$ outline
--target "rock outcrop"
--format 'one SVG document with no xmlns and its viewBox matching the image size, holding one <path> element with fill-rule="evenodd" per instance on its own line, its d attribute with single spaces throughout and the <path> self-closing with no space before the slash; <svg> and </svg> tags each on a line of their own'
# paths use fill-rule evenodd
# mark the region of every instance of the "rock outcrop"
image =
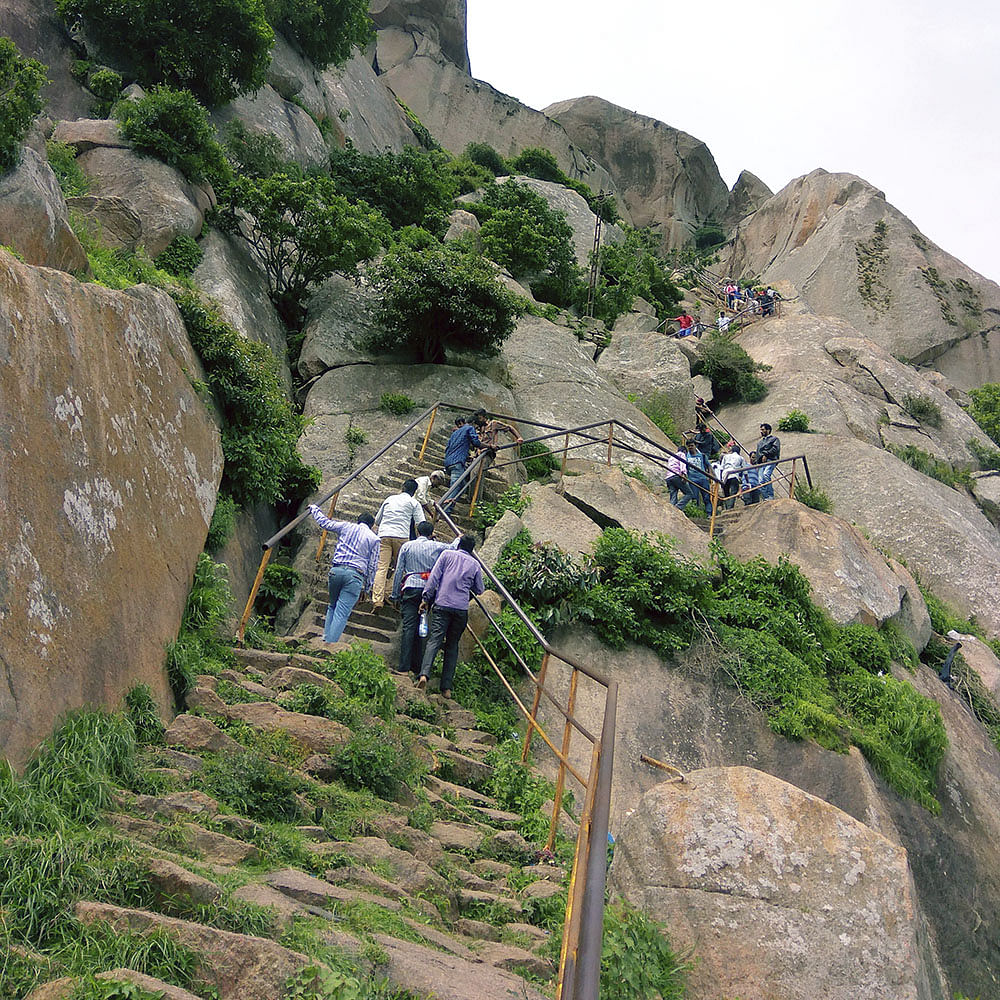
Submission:
<svg viewBox="0 0 1000 1000">
<path fill-rule="evenodd" d="M 558 122 L 577 146 L 606 167 L 636 226 L 660 225 L 664 249 L 676 248 L 689 241 L 695 229 L 708 222 L 723 223 L 729 206 L 729 192 L 707 147 L 702 141 L 658 121 L 627 110 L 597 97 L 583 97 L 554 104 L 544 109 L 544 114 Z"/>
<path fill-rule="evenodd" d="M 917 363 L 931 364 L 963 388 L 1000 380 L 1000 352 L 996 351 L 1000 329 L 1000 288 L 934 245 L 901 212 L 886 201 L 883 193 L 854 175 L 817 170 L 795 180 L 769 199 L 740 228 L 727 265 L 734 276 L 755 275 L 765 282 L 783 278 L 794 283 L 814 312 L 843 318 L 895 356 Z"/>
<path fill-rule="evenodd" d="M 415 49 L 435 51 L 467 75 L 470 71 L 467 38 L 467 23 L 466 0 L 371 0 L 369 11 L 381 39 L 385 36 L 393 37 L 395 45 L 410 44 Z"/>
<path fill-rule="evenodd" d="M 147 682 L 165 705 L 164 645 L 175 637 L 197 555 L 202 550 L 223 466 L 219 438 L 213 419 L 190 383 L 200 369 L 175 306 L 164 293 L 141 286 L 123 293 L 79 282 L 59 272 L 31 268 L 0 252 L 0 356 L 0 403 L 7 455 L 0 478 L 4 586 L 0 603 L 0 752 L 20 763 L 63 711 L 89 703 L 115 705 L 133 684 Z"/>
<path fill-rule="evenodd" d="M 790 1000 L 853 1000 L 860 995 L 881 1000 L 934 1000 L 949 990 L 917 905 L 906 850 L 840 810 L 784 781 L 745 766 L 694 771 L 684 783 L 664 783 L 647 793 L 618 835 L 610 882 L 627 899 L 667 925 L 677 947 L 695 949 L 700 959 L 690 974 L 691 985 L 700 997 L 763 1000 L 779 995 Z"/>
<path fill-rule="evenodd" d="M 749 171 L 744 169 L 740 174 L 729 195 L 729 202 L 724 218 L 725 229 L 731 229 L 746 217 L 754 212 L 774 194 L 762 180 Z"/>
</svg>

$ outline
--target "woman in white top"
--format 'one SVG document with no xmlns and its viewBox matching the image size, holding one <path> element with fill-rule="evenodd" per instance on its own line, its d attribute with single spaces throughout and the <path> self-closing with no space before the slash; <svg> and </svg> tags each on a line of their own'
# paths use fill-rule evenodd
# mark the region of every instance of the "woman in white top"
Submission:
<svg viewBox="0 0 1000 1000">
<path fill-rule="evenodd" d="M 742 456 L 740 446 L 734 441 L 730 441 L 726 451 L 719 463 L 719 477 L 723 483 L 726 509 L 732 509 L 735 504 L 736 496 L 739 492 L 741 487 L 741 470 L 748 466 L 746 459 Z"/>
</svg>

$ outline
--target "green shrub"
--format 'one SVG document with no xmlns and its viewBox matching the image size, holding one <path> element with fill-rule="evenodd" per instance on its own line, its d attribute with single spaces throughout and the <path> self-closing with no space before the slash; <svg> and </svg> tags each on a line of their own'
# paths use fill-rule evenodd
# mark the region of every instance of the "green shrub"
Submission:
<svg viewBox="0 0 1000 1000">
<path fill-rule="evenodd" d="M 226 102 L 242 92 L 257 90 L 264 82 L 274 35 L 266 20 L 261 0 L 109 0 L 57 0 L 56 9 L 71 27 L 82 24 L 90 38 L 97 39 L 101 53 L 129 78 L 148 86 L 161 83 L 190 90 L 211 108 Z"/>
<path fill-rule="evenodd" d="M 539 441 L 528 441 L 519 446 L 519 456 L 529 480 L 546 480 L 550 474 L 560 468 L 560 462 L 544 443 Z"/>
<path fill-rule="evenodd" d="M 208 552 L 216 553 L 224 547 L 231 537 L 235 527 L 238 508 L 235 500 L 230 496 L 220 493 L 218 496 L 206 539 L 205 547 Z"/>
<path fill-rule="evenodd" d="M 297 177 L 277 173 L 265 178 L 237 177 L 230 188 L 228 208 L 219 221 L 227 230 L 244 236 L 267 274 L 272 299 L 287 324 L 293 329 L 301 328 L 309 288 L 336 272 L 353 274 L 359 262 L 374 257 L 388 235 L 384 218 L 364 204 L 354 205 L 337 193 L 333 180 L 321 175 Z"/>
<path fill-rule="evenodd" d="M 831 513 L 833 509 L 833 501 L 825 491 L 816 486 L 810 487 L 800 479 L 795 485 L 794 491 L 795 499 L 806 506 L 824 513 Z"/>
<path fill-rule="evenodd" d="M 480 233 L 484 252 L 488 257 L 509 270 L 515 278 L 528 280 L 535 298 L 560 305 L 568 305 L 572 300 L 579 273 L 572 244 L 572 232 L 563 214 L 550 208 L 546 200 L 527 187 L 511 180 L 487 188 L 482 201 L 470 207 L 482 221 Z"/>
<path fill-rule="evenodd" d="M 394 710 L 395 684 L 389 674 L 384 659 L 376 654 L 368 642 L 354 643 L 349 649 L 338 651 L 322 669 L 323 673 L 339 684 L 347 696 L 369 706 L 372 713 L 384 719 L 392 719 Z"/>
<path fill-rule="evenodd" d="M 692 238 L 696 250 L 703 251 L 713 248 L 725 242 L 726 238 L 725 233 L 719 224 L 712 223 L 707 223 L 694 231 Z"/>
<path fill-rule="evenodd" d="M 194 776 L 192 783 L 239 814 L 261 822 L 281 821 L 294 822 L 301 820 L 301 811 L 295 794 L 301 790 L 301 782 L 292 775 L 286 767 L 273 763 L 261 754 L 249 750 L 241 753 L 210 756 L 205 759 L 204 767 Z"/>
<path fill-rule="evenodd" d="M 259 613 L 270 619 L 274 618 L 280 608 L 294 596 L 302 578 L 300 572 L 292 566 L 270 561 L 264 572 L 255 606 Z"/>
<path fill-rule="evenodd" d="M 480 532 L 485 534 L 486 530 L 496 524 L 507 510 L 512 511 L 519 516 L 524 512 L 530 502 L 530 498 L 523 496 L 519 485 L 514 485 L 509 488 L 494 501 L 480 501 L 477 505 L 476 515 L 477 527 Z"/>
<path fill-rule="evenodd" d="M 928 452 L 913 445 L 896 446 L 889 443 L 887 450 L 919 472 L 947 485 L 954 488 L 971 485 L 971 478 L 967 470 L 957 470 L 948 462 L 937 458 Z"/>
<path fill-rule="evenodd" d="M 988 383 L 969 391 L 971 402 L 968 412 L 980 427 L 996 444 L 1000 447 L 1000 383 Z"/>
<path fill-rule="evenodd" d="M 295 175 L 300 172 L 296 164 L 288 163 L 285 159 L 284 151 L 279 139 L 271 133 L 252 132 L 238 119 L 234 118 L 225 126 L 223 149 L 234 174 L 238 176 L 261 179 L 279 172 Z"/>
<path fill-rule="evenodd" d="M 191 237 L 184 234 L 178 234 L 170 243 L 154 260 L 155 266 L 177 277 L 190 277 L 200 264 L 204 256 L 203 251 L 196 241 Z"/>
<path fill-rule="evenodd" d="M 472 163 L 484 168 L 494 177 L 509 174 L 510 170 L 504 158 L 489 144 L 482 142 L 472 142 L 467 145 L 463 152 L 463 157 Z"/>
<path fill-rule="evenodd" d="M 410 397 L 402 393 L 384 392 L 380 399 L 380 409 L 388 414 L 396 416 L 402 416 L 411 412 L 414 408 L 416 404 Z"/>
<path fill-rule="evenodd" d="M 107 118 L 110 114 L 112 108 L 119 98 L 123 87 L 123 80 L 120 74 L 110 68 L 104 67 L 91 72 L 87 80 L 87 87 L 96 99 L 92 111 L 96 118 Z"/>
<path fill-rule="evenodd" d="M 285 36 L 308 59 L 321 69 L 334 64 L 340 65 L 348 59 L 354 46 L 362 48 L 371 40 L 372 28 L 366 0 L 265 0 L 265 7 L 270 24 Z"/>
<path fill-rule="evenodd" d="M 413 352 L 420 363 L 444 363 L 446 348 L 495 353 L 514 330 L 516 319 L 522 311 L 521 301 L 500 284 L 494 271 L 480 259 L 449 245 L 432 247 L 419 251 L 400 246 L 391 249 L 372 271 L 372 282 L 378 296 L 377 314 L 381 329 L 373 336 L 369 346 L 376 350 L 405 350 Z"/>
<path fill-rule="evenodd" d="M 671 408 L 671 402 L 668 394 L 664 392 L 654 392 L 652 395 L 638 402 L 639 409 L 672 441 L 676 444 L 680 444 L 681 436 L 677 430 Z"/>
<path fill-rule="evenodd" d="M 23 57 L 11 39 L 0 36 L 0 174 L 16 166 L 20 156 L 20 149 L 34 119 L 42 111 L 43 103 L 40 92 L 46 81 L 46 67 L 35 60 Z"/>
<path fill-rule="evenodd" d="M 48 162 L 56 176 L 63 194 L 67 198 L 85 195 L 89 190 L 90 185 L 89 179 L 78 164 L 74 147 L 68 144 L 49 139 L 46 143 L 46 151 Z"/>
<path fill-rule="evenodd" d="M 420 766 L 413 754 L 409 737 L 401 727 L 393 725 L 373 725 L 363 727 L 353 732 L 348 742 L 334 751 L 331 758 L 334 771 L 349 787 L 369 790 L 378 797 L 391 800 L 395 798 L 403 785 L 412 783 L 420 772 Z"/>
<path fill-rule="evenodd" d="M 245 339 L 194 291 L 175 289 L 171 292 L 184 320 L 190 341 L 201 359 L 208 383 L 225 421 L 221 438 L 225 462 L 220 490 L 240 506 L 249 508 L 258 503 L 273 504 L 281 498 L 292 506 L 319 487 L 319 470 L 303 465 L 296 446 L 305 424 L 303 417 L 294 412 L 284 392 L 277 360 L 268 347 Z"/>
<path fill-rule="evenodd" d="M 939 405 L 926 395 L 906 395 L 903 400 L 903 408 L 912 417 L 922 423 L 935 428 L 940 428 L 942 424 L 942 414 Z"/>
<path fill-rule="evenodd" d="M 671 946 L 666 928 L 626 902 L 612 903 L 605 909 L 601 964 L 600 995 L 603 1000 L 683 1000 L 686 994 L 686 974 L 691 968 L 690 962 L 677 956 Z"/>
<path fill-rule="evenodd" d="M 208 179 L 214 184 L 224 184 L 229 172 L 222 150 L 216 139 L 206 111 L 190 91 L 158 86 L 137 101 L 123 101 L 116 105 L 114 112 L 120 123 L 120 131 L 138 152 L 147 153 L 178 169 L 189 179 L 197 181 Z"/>
<path fill-rule="evenodd" d="M 348 446 L 349 458 L 349 463 L 353 464 L 357 453 L 360 447 L 364 445 L 368 440 L 368 435 L 361 427 L 355 424 L 351 424 L 345 431 L 345 442 Z"/>
<path fill-rule="evenodd" d="M 755 373 L 769 370 L 769 366 L 755 362 L 730 333 L 715 332 L 705 337 L 699 342 L 698 351 L 700 362 L 700 373 L 712 382 L 714 398 L 720 403 L 733 400 L 758 403 L 767 394 L 767 388 Z"/>
<path fill-rule="evenodd" d="M 548 149 L 534 147 L 524 149 L 509 162 L 509 169 L 511 173 L 526 175 L 540 180 L 558 183 L 563 183 L 566 178 L 554 155 Z"/>
<path fill-rule="evenodd" d="M 147 684 L 136 684 L 127 693 L 124 700 L 127 715 L 133 727 L 137 744 L 146 745 L 157 745 L 163 742 L 165 729 L 160 718 L 160 711 Z"/>
<path fill-rule="evenodd" d="M 1000 470 L 1000 450 L 983 445 L 978 439 L 969 439 L 968 446 L 982 470 Z"/>
<path fill-rule="evenodd" d="M 782 432 L 807 433 L 809 430 L 809 425 L 810 421 L 808 415 L 798 409 L 794 409 L 778 420 L 777 429 Z"/>
</svg>

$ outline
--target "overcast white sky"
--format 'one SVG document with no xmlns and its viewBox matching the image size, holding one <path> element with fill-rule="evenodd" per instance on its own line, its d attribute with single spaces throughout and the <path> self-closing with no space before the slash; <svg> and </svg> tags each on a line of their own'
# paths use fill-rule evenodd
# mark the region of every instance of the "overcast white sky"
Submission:
<svg viewBox="0 0 1000 1000">
<path fill-rule="evenodd" d="M 1000 207 L 1000 7 L 982 0 L 825 0 L 758 0 L 754 3 L 719 0 L 679 3 L 668 0 L 468 0 L 469 46 L 473 75 L 535 108 L 591 93 L 690 133 L 707 143 L 729 187 L 746 167 L 776 191 L 792 179 L 815 168 L 855 173 L 875 185 L 934 242 L 989 278 L 1000 281 L 1000 243 L 995 234 Z"/>
</svg>

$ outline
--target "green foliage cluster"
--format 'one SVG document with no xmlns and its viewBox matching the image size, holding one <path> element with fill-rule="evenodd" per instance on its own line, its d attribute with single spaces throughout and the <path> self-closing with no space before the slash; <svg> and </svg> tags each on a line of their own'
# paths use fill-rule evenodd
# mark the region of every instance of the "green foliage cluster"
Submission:
<svg viewBox="0 0 1000 1000">
<path fill-rule="evenodd" d="M 186 325 L 191 342 L 201 358 L 207 380 L 225 420 L 221 439 L 225 461 L 221 492 L 232 497 L 241 508 L 260 503 L 275 504 L 280 498 L 292 504 L 319 488 L 319 471 L 302 463 L 296 444 L 305 424 L 304 417 L 294 412 L 283 390 L 276 358 L 267 346 L 244 339 L 193 291 L 174 287 L 172 294 Z"/>
<path fill-rule="evenodd" d="M 711 381 L 715 400 L 719 403 L 730 401 L 759 402 L 767 393 L 766 385 L 757 377 L 758 372 L 768 371 L 770 366 L 755 362 L 742 346 L 738 344 L 730 332 L 714 332 L 702 338 L 698 345 L 698 352 L 700 360 L 699 372 Z"/>
<path fill-rule="evenodd" d="M 388 150 L 375 154 L 363 154 L 350 146 L 345 149 L 333 151 L 330 156 L 330 169 L 338 192 L 353 202 L 363 201 L 382 213 L 394 230 L 412 225 L 421 227 L 439 237 L 446 231 L 448 217 L 458 191 L 458 182 L 444 167 L 448 155 L 440 151 L 428 152 L 407 145 L 400 154 Z"/>
<path fill-rule="evenodd" d="M 550 450 L 546 444 L 540 441 L 525 441 L 519 448 L 519 456 L 529 480 L 538 481 L 547 479 L 551 473 L 560 468 L 560 462 Z"/>
<path fill-rule="evenodd" d="M 806 506 L 824 513 L 831 513 L 833 509 L 833 501 L 824 490 L 817 486 L 810 486 L 802 480 L 796 482 L 794 491 L 795 499 Z"/>
<path fill-rule="evenodd" d="M 686 994 L 686 975 L 692 963 L 674 953 L 666 928 L 626 902 L 616 902 L 605 908 L 601 965 L 600 994 L 604 1000 L 683 1000 Z"/>
<path fill-rule="evenodd" d="M 353 274 L 359 262 L 373 258 L 387 238 L 388 228 L 383 217 L 364 203 L 353 204 L 338 192 L 329 176 L 278 172 L 266 177 L 237 176 L 230 187 L 227 206 L 219 220 L 224 229 L 243 234 L 267 274 L 272 299 L 290 329 L 300 329 L 309 288 L 335 272 Z"/>
<path fill-rule="evenodd" d="M 467 145 L 463 152 L 463 156 L 472 163 L 481 167 L 489 173 L 493 178 L 510 174 L 510 169 L 505 160 L 494 147 L 484 142 L 472 142 Z"/>
<path fill-rule="evenodd" d="M 777 426 L 778 431 L 782 432 L 803 433 L 809 432 L 809 427 L 810 421 L 808 415 L 797 409 L 793 409 L 787 414 L 779 419 Z"/>
<path fill-rule="evenodd" d="M 971 402 L 968 410 L 969 414 L 986 434 L 992 439 L 994 443 L 1000 446 L 1000 383 L 988 383 L 969 391 Z"/>
<path fill-rule="evenodd" d="M 595 194 L 585 182 L 569 177 L 558 164 L 554 155 L 547 148 L 531 147 L 523 150 L 507 163 L 505 168 L 496 171 L 495 176 L 503 174 L 519 174 L 542 180 L 556 183 L 575 191 L 583 197 L 594 214 L 599 216 L 605 223 L 613 224 L 620 220 L 614 195 Z M 469 147 L 465 150 L 467 156 Z"/>
<path fill-rule="evenodd" d="M 477 528 L 483 533 L 498 522 L 506 511 L 512 511 L 519 516 L 526 510 L 531 498 L 522 495 L 521 486 L 513 485 L 493 501 L 482 501 L 478 503 L 476 513 Z"/>
<path fill-rule="evenodd" d="M 57 178 L 64 197 L 73 197 L 85 195 L 89 190 L 89 180 L 77 161 L 74 147 L 68 144 L 49 139 L 46 143 L 46 153 L 49 164 Z"/>
<path fill-rule="evenodd" d="M 267 177 L 280 172 L 296 172 L 293 166 L 286 162 L 280 140 L 271 133 L 250 131 L 237 117 L 226 124 L 223 135 L 223 146 L 224 154 L 235 175 L 258 179 Z"/>
<path fill-rule="evenodd" d="M 226 577 L 226 566 L 214 563 L 208 553 L 202 553 L 197 562 L 192 587 L 187 599 L 177 639 L 168 646 L 166 666 L 168 676 L 178 708 L 183 708 L 187 692 L 193 687 L 195 677 L 201 673 L 217 672 L 229 665 L 231 659 L 226 631 L 232 604 L 232 597 Z"/>
<path fill-rule="evenodd" d="M 948 462 L 937 458 L 928 452 L 910 444 L 899 446 L 889 444 L 886 449 L 916 470 L 953 488 L 971 485 L 971 478 L 967 470 L 956 469 Z"/>
<path fill-rule="evenodd" d="M 99 43 L 102 54 L 127 77 L 148 86 L 158 84 L 192 91 L 199 99 L 212 108 L 244 92 L 257 90 L 264 82 L 274 36 L 260 0 L 116 0 L 57 0 L 56 9 L 70 27 L 81 26 Z"/>
<path fill-rule="evenodd" d="M 664 392 L 655 392 L 649 396 L 640 400 L 629 396 L 630 401 L 636 403 L 638 407 L 650 420 L 657 427 L 675 444 L 680 444 L 681 436 L 678 431 L 673 417 L 670 396 Z"/>
<path fill-rule="evenodd" d="M 148 684 L 136 684 L 128 691 L 124 700 L 124 707 L 129 720 L 132 724 L 137 745 L 155 745 L 162 744 L 165 730 L 159 714 L 159 710 Z"/>
<path fill-rule="evenodd" d="M 113 107 L 120 97 L 123 86 L 122 76 L 117 72 L 107 67 L 102 67 L 89 72 L 86 83 L 87 88 L 94 95 L 95 100 L 92 112 L 95 118 L 108 118 Z"/>
<path fill-rule="evenodd" d="M 725 242 L 726 236 L 721 226 L 713 222 L 708 222 L 694 231 L 692 238 L 695 249 L 700 252 L 709 251 Z"/>
<path fill-rule="evenodd" d="M 204 765 L 192 779 L 192 783 L 239 814 L 261 822 L 277 821 L 294 822 L 301 821 L 301 810 L 295 794 L 303 789 L 303 783 L 286 767 L 273 762 L 260 752 L 246 750 L 241 753 L 212 755 L 205 758 Z"/>
<path fill-rule="evenodd" d="M 652 304 L 660 321 L 674 314 L 683 294 L 673 283 L 659 255 L 657 237 L 648 229 L 638 230 L 625 226 L 625 239 L 619 243 L 610 243 L 602 246 L 600 276 L 595 290 L 593 307 L 595 316 L 611 326 L 619 315 L 631 309 L 636 295 Z M 578 296 L 578 305 L 586 296 L 586 286 L 582 286 Z"/>
<path fill-rule="evenodd" d="M 206 550 L 212 553 L 217 553 L 223 548 L 231 537 L 235 528 L 238 509 L 236 502 L 232 497 L 224 494 L 218 494 L 216 503 L 206 539 L 205 546 Z"/>
<path fill-rule="evenodd" d="M 190 277 L 202 261 L 204 254 L 201 248 L 193 238 L 184 234 L 178 234 L 154 260 L 154 266 L 176 277 Z"/>
<path fill-rule="evenodd" d="M 330 760 L 335 773 L 350 788 L 367 789 L 380 798 L 391 800 L 396 798 L 402 786 L 417 783 L 425 768 L 414 754 L 411 736 L 400 726 L 388 723 L 373 723 L 357 727 L 346 744 L 333 751 Z"/>
<path fill-rule="evenodd" d="M 393 719 L 396 688 L 383 658 L 377 654 L 367 642 L 355 643 L 348 649 L 338 651 L 330 658 L 329 662 L 318 667 L 319 671 L 338 683 L 347 696 L 369 705 L 371 711 L 383 719 L 388 720 Z"/>
<path fill-rule="evenodd" d="M 221 188 L 227 181 L 230 171 L 205 109 L 190 91 L 157 86 L 139 100 L 118 102 L 114 110 L 122 134 L 136 150 L 158 158 L 181 171 L 188 179 L 196 181 L 207 179 Z"/>
<path fill-rule="evenodd" d="M 46 81 L 46 67 L 35 60 L 23 57 L 11 38 L 0 36 L 0 174 L 14 167 L 19 160 L 21 145 L 31 126 L 32 122 L 42 109 L 43 103 L 40 92 Z"/>
<path fill-rule="evenodd" d="M 134 255 L 122 249 L 114 250 L 101 245 L 96 225 L 89 219 L 71 211 L 69 219 L 72 228 L 87 256 L 95 282 L 116 289 L 124 289 L 141 282 L 163 287 L 170 283 L 172 277 L 157 269 L 141 247 Z"/>
<path fill-rule="evenodd" d="M 521 301 L 501 285 L 487 263 L 455 246 L 435 244 L 420 250 L 397 244 L 372 271 L 372 282 L 378 296 L 377 315 L 380 327 L 369 345 L 376 350 L 405 350 L 414 353 L 420 363 L 443 363 L 446 348 L 494 353 L 512 332 L 523 307 Z"/>
<path fill-rule="evenodd" d="M 559 305 L 568 305 L 573 299 L 579 273 L 572 244 L 572 232 L 563 214 L 550 208 L 546 200 L 526 186 L 512 180 L 487 187 L 481 202 L 470 207 L 482 224 L 480 232 L 484 253 L 495 262 L 508 269 L 515 278 L 527 280 L 536 298 Z"/>
<path fill-rule="evenodd" d="M 256 609 L 269 619 L 273 619 L 280 607 L 293 597 L 302 579 L 300 572 L 291 565 L 271 561 L 266 568 L 259 589 Z"/>
<path fill-rule="evenodd" d="M 372 37 L 372 26 L 368 13 L 368 4 L 363 0 L 264 0 L 268 20 L 275 30 L 279 31 L 307 58 L 321 69 L 334 64 L 340 65 L 348 59 L 354 46 L 364 47 Z"/>
<path fill-rule="evenodd" d="M 939 405 L 926 395 L 906 395 L 903 400 L 903 408 L 912 417 L 922 423 L 935 428 L 940 428 L 942 424 L 942 413 Z"/>
<path fill-rule="evenodd" d="M 380 399 L 380 409 L 386 413 L 395 416 L 403 416 L 411 412 L 417 404 L 407 395 L 403 393 L 384 392 Z"/>
<path fill-rule="evenodd" d="M 1000 470 L 1000 449 L 992 448 L 982 444 L 978 439 L 970 439 L 967 443 L 969 448 L 976 460 L 982 470 Z"/>
</svg>

